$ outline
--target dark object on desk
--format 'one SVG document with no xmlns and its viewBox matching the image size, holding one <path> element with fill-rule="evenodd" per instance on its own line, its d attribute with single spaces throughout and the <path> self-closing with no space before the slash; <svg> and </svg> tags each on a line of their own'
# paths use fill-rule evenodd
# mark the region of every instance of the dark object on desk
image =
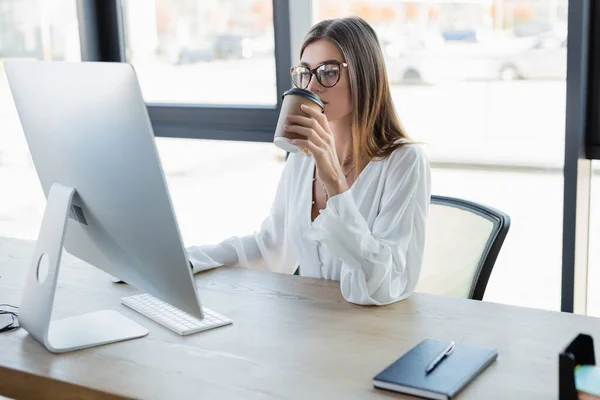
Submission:
<svg viewBox="0 0 600 400">
<path fill-rule="evenodd" d="M 8 332 L 19 329 L 20 325 L 18 319 L 18 307 L 7 304 L 0 304 L 0 315 L 9 315 L 11 318 L 11 323 L 4 326 L 0 326 L 0 333 Z M 7 308 L 9 309 L 2 309 Z"/>
<path fill-rule="evenodd" d="M 497 358 L 497 350 L 484 349 L 455 344 L 453 351 L 441 361 L 430 373 L 426 373 L 426 369 L 441 353 L 446 351 L 449 346 L 449 342 L 425 339 L 380 373 L 373 380 L 374 387 L 419 396 L 431 399 L 451 399 L 455 396 Z"/>
<path fill-rule="evenodd" d="M 575 383 L 575 369 L 577 365 L 595 365 L 595 359 L 593 341 L 591 335 L 579 334 L 559 356 L 559 400 L 578 400 L 578 395 Z"/>
</svg>

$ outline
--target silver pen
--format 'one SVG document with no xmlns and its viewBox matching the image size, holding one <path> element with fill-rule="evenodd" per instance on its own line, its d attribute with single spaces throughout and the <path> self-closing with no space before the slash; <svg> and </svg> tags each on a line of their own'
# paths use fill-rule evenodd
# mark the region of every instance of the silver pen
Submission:
<svg viewBox="0 0 600 400">
<path fill-rule="evenodd" d="M 448 356 L 452 353 L 454 349 L 455 344 L 452 340 L 447 348 L 444 349 L 428 366 L 425 370 L 426 374 L 430 373 L 444 358 Z"/>
</svg>

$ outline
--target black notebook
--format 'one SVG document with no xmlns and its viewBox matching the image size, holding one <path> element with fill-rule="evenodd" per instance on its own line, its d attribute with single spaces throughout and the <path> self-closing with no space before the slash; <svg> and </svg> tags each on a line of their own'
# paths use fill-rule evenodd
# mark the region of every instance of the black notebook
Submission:
<svg viewBox="0 0 600 400">
<path fill-rule="evenodd" d="M 375 387 L 427 398 L 434 399 L 451 399 L 455 396 L 470 382 L 497 358 L 497 350 L 477 348 L 456 344 L 451 354 L 443 359 L 430 373 L 426 373 L 427 366 L 442 352 L 448 347 L 449 342 L 425 339 L 380 373 L 372 380 Z"/>
</svg>

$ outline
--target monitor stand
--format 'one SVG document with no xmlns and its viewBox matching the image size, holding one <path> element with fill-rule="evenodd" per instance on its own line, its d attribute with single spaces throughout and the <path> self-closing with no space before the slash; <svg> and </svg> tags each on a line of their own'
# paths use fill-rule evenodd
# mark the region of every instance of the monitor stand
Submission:
<svg viewBox="0 0 600 400">
<path fill-rule="evenodd" d="M 58 275 L 70 207 L 76 190 L 55 182 L 50 190 L 36 246 L 26 281 L 19 314 L 19 322 L 26 331 L 53 353 L 61 353 L 146 336 L 148 330 L 113 310 L 103 310 L 59 320 L 51 321 L 52 310 L 56 291 Z M 44 254 L 49 262 L 47 276 L 40 282 L 40 265 Z"/>
</svg>

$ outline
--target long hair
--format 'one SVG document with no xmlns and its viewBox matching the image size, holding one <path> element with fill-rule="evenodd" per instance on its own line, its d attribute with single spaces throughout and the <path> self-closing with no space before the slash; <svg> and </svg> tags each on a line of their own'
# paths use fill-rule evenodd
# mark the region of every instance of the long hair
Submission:
<svg viewBox="0 0 600 400">
<path fill-rule="evenodd" d="M 386 158 L 396 149 L 408 143 L 409 138 L 396 112 L 391 95 L 384 58 L 378 38 L 372 27 L 365 21 L 358 17 L 325 20 L 314 25 L 305 38 L 300 51 L 300 58 L 308 45 L 318 40 L 326 39 L 332 42 L 340 48 L 348 65 L 348 69 L 353 108 L 351 129 L 353 142 L 353 153 L 357 168 L 361 168 L 359 155 L 363 153 L 370 160 L 374 158 Z M 399 139 L 407 139 L 399 143 L 394 143 Z"/>
</svg>

